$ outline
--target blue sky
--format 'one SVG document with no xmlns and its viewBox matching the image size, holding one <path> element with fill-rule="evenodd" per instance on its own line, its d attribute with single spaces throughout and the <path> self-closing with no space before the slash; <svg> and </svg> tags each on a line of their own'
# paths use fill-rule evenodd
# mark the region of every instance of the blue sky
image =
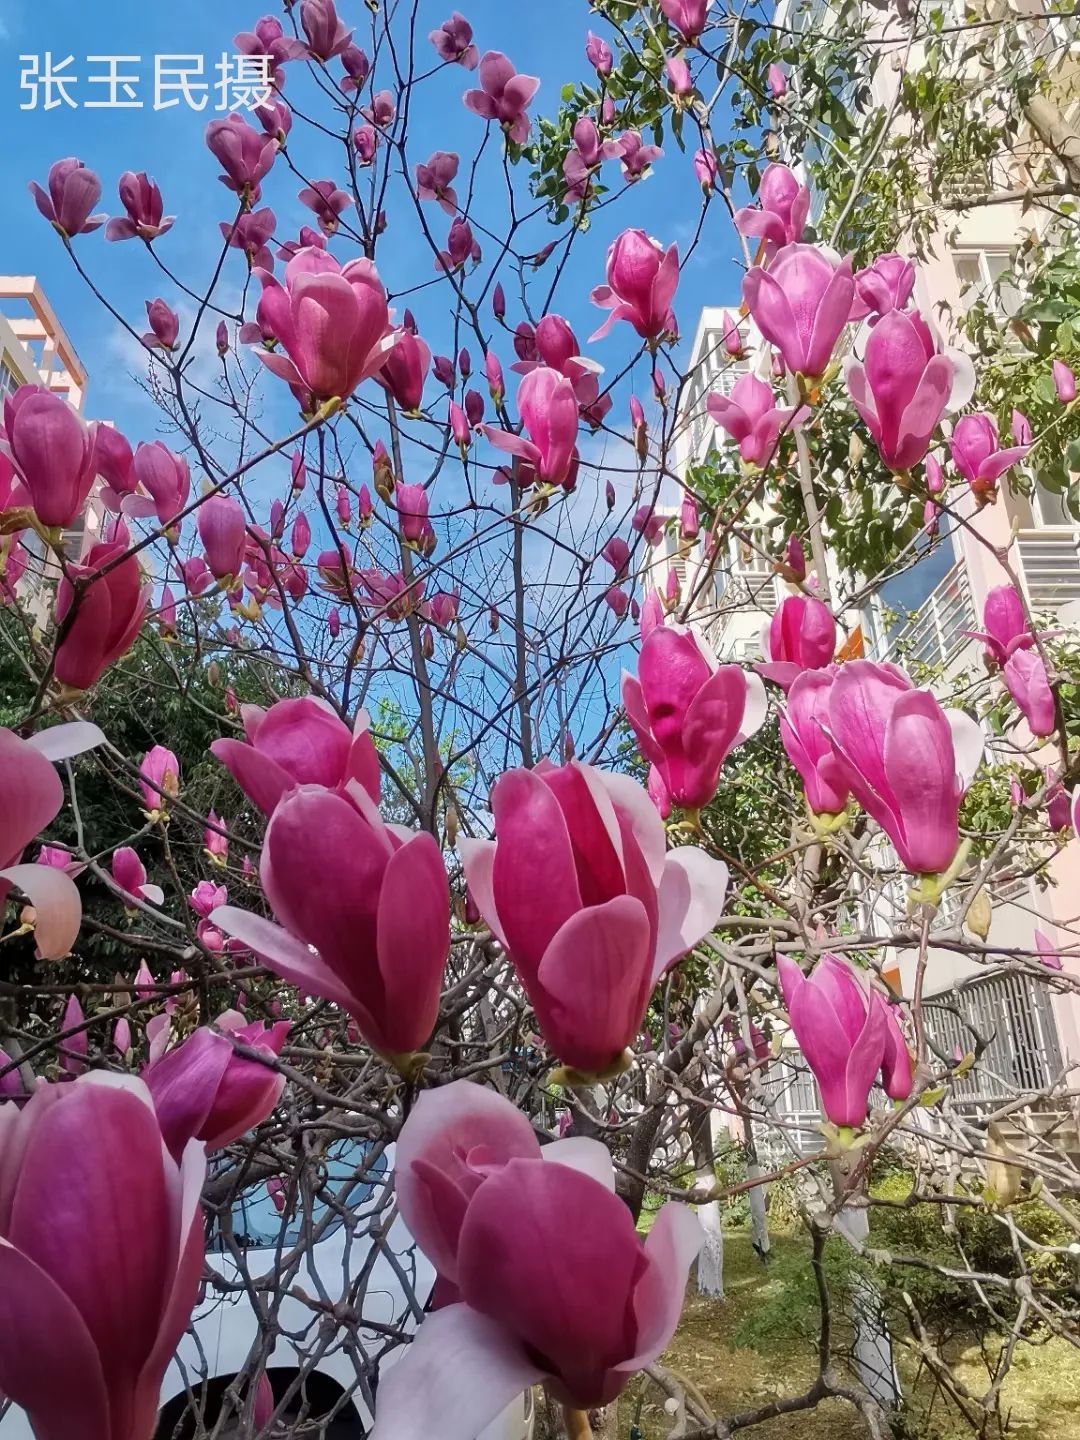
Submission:
<svg viewBox="0 0 1080 1440">
<path fill-rule="evenodd" d="M 104 184 L 103 209 L 116 214 L 115 181 L 123 169 L 147 170 L 157 179 L 178 225 L 160 244 L 161 256 L 195 288 L 217 258 L 217 221 L 230 217 L 230 195 L 215 182 L 216 163 L 202 142 L 209 109 L 200 115 L 183 106 L 166 111 L 95 109 L 22 110 L 20 54 L 74 56 L 75 99 L 102 95 L 85 78 L 103 69 L 83 64 L 86 55 L 141 55 L 143 101 L 151 100 L 154 54 L 205 54 L 209 69 L 235 33 L 275 7 L 232 0 L 187 0 L 179 6 L 124 0 L 88 5 L 85 0 L 55 0 L 43 7 L 26 0 L 0 0 L 0 96 L 5 144 L 0 149 L 0 182 L 7 198 L 2 267 L 12 273 L 37 273 L 91 373 L 90 410 L 136 428 L 153 422 L 146 400 L 131 387 L 127 374 L 140 357 L 115 339 L 113 324 L 87 295 L 57 240 L 37 215 L 25 186 L 32 177 L 42 182 L 53 159 L 75 154 L 100 173 Z M 602 280 L 603 255 L 609 238 L 629 224 L 641 225 L 665 243 L 687 241 L 700 205 L 689 156 L 670 140 L 652 178 L 596 220 L 593 233 L 577 246 L 557 303 L 585 339 L 602 317 L 587 301 L 588 288 Z M 546 0 L 543 4 L 482 0 L 465 7 L 481 48 L 504 49 L 519 69 L 542 77 L 533 112 L 554 110 L 562 82 L 592 75 L 583 55 L 586 31 L 596 20 L 583 0 Z M 462 106 L 460 95 L 474 81 L 455 66 L 419 89 L 411 130 L 410 159 L 423 160 L 434 149 L 459 149 L 464 156 L 475 145 L 483 123 Z M 136 242 L 110 246 L 100 233 L 78 240 L 80 258 L 121 311 L 141 326 L 143 300 L 170 289 Z M 719 207 L 714 207 L 705 239 L 682 277 L 677 307 L 685 334 L 691 335 L 700 305 L 730 298 L 739 288 L 729 227 Z M 379 264 L 392 288 L 426 272 L 404 224 L 380 247 Z M 283 234 L 294 233 L 303 212 L 294 199 L 299 183 L 280 166 L 263 188 Z M 442 307 L 434 286 L 413 306 L 436 351 Z M 628 358 L 629 337 L 616 334 L 591 351 L 611 367 Z M 420 6 L 419 33 L 425 34 L 449 14 L 450 0 L 428 0 Z M 343 0 L 338 9 L 362 40 L 370 15 L 360 0 Z M 238 254 L 229 258 L 226 289 L 234 292 L 243 279 L 244 262 Z M 340 160 L 328 154 L 314 178 L 340 174 Z M 287 95 L 305 94 L 305 78 L 292 66 Z M 445 220 L 432 206 L 429 220 L 436 231 Z M 336 245 L 338 255 L 348 258 L 347 245 Z M 305 138 L 305 155 L 316 153 Z"/>
<path fill-rule="evenodd" d="M 0 149 L 0 185 L 7 200 L 1 270 L 37 274 L 91 374 L 87 414 L 115 421 L 133 441 L 164 435 L 160 414 L 145 391 L 146 357 L 87 291 L 49 225 L 38 216 L 26 187 L 31 178 L 43 183 L 53 160 L 75 154 L 102 176 L 104 211 L 121 214 L 115 183 L 123 170 L 146 170 L 157 180 L 177 225 L 156 245 L 162 261 L 199 294 L 221 253 L 218 222 L 233 218 L 233 196 L 215 180 L 219 167 L 203 142 L 211 107 L 200 114 L 183 105 L 156 113 L 152 107 L 155 54 L 203 55 L 209 73 L 233 36 L 276 7 L 258 0 L 189 0 L 173 5 L 144 0 L 56 0 L 44 7 L 27 0 L 0 0 L 0 105 L 5 143 Z M 620 230 L 635 225 L 683 251 L 697 224 L 701 201 L 690 158 L 669 138 L 652 176 L 595 216 L 590 234 L 577 238 L 552 308 L 568 317 L 583 342 L 605 316 L 588 302 L 589 289 L 603 281 L 606 247 Z M 480 49 L 503 49 L 520 71 L 541 77 L 541 89 L 529 108 L 534 116 L 556 112 L 563 83 L 594 78 L 583 51 L 589 26 L 603 29 L 584 0 L 480 0 L 464 6 Z M 427 281 L 409 303 L 432 350 L 453 353 L 448 324 L 451 289 L 436 278 L 430 251 L 419 241 L 401 182 L 386 197 L 390 224 L 376 251 L 379 272 L 392 293 Z M 144 301 L 159 295 L 178 308 L 185 328 L 194 308 L 158 271 L 138 240 L 110 245 L 101 231 L 75 239 L 78 256 L 100 289 L 139 332 L 145 329 Z M 409 167 L 441 148 L 472 156 L 485 126 L 465 108 L 461 97 L 477 78 L 453 65 L 419 88 L 410 115 Z M 686 338 L 692 337 L 701 305 L 733 302 L 740 286 L 733 232 L 721 205 L 711 207 L 703 239 L 683 271 L 675 307 Z M 611 466 L 625 504 L 608 519 L 599 477 L 573 497 L 573 543 L 598 548 L 616 527 L 628 535 L 633 464 L 621 442 L 582 434 L 583 459 Z M 72 57 L 79 108 L 22 109 L 22 55 L 46 56 Z M 85 109 L 85 99 L 103 94 L 87 84 L 88 56 L 140 56 L 142 109 Z M 278 215 L 277 238 L 292 238 L 312 216 L 295 199 L 301 184 L 280 160 L 264 185 L 263 201 Z M 346 178 L 341 145 L 314 136 L 298 122 L 289 149 L 306 179 Z M 497 229 L 504 209 L 500 135 L 494 132 L 485 153 L 473 219 Z M 622 325 L 587 350 L 611 375 L 621 370 L 639 349 L 631 328 Z M 296 411 L 284 386 L 268 376 L 262 419 L 272 434 L 296 427 Z M 265 521 L 270 495 L 282 493 L 283 467 L 274 462 L 244 486 L 258 519 Z M 449 0 L 421 0 L 417 30 L 422 65 L 435 56 L 424 37 L 454 9 Z M 593 576 L 598 607 L 586 645 L 609 643 L 616 622 L 599 600 L 611 576 L 601 563 Z M 248 273 L 242 254 L 227 257 L 219 294 L 223 304 L 235 306 Z M 487 600 L 480 581 L 452 572 L 478 629 L 486 629 Z M 370 54 L 370 13 L 361 0 L 340 0 L 339 11 Z M 301 111 L 314 94 L 302 65 L 290 65 L 285 97 Z M 210 383 L 218 372 L 211 324 L 202 331 L 196 375 Z M 558 233 L 540 218 L 523 249 L 538 249 Z M 616 390 L 611 422 L 623 428 L 630 381 Z M 632 386 L 649 404 L 649 365 L 638 360 Z M 445 414 L 444 391 L 430 378 L 425 399 L 434 414 Z M 438 492 L 452 507 L 463 490 L 444 470 Z M 430 227 L 441 239 L 450 220 L 432 204 L 425 208 Z M 556 552 L 553 568 L 541 571 L 555 587 L 569 562 Z M 350 241 L 338 237 L 331 246 L 341 261 L 357 253 Z M 507 371 L 514 357 L 505 335 L 497 345 Z M 485 274 L 498 248 L 482 236 Z M 599 703 L 580 701 L 591 714 L 606 713 L 610 693 Z M 628 618 L 618 631 L 628 641 L 637 631 Z M 508 273 L 509 320 L 517 319 Z M 618 189 L 617 164 L 604 175 Z M 515 172 L 523 195 L 524 165 Z M 507 494 L 487 491 L 488 504 Z M 534 555 L 546 561 L 539 540 Z"/>
</svg>

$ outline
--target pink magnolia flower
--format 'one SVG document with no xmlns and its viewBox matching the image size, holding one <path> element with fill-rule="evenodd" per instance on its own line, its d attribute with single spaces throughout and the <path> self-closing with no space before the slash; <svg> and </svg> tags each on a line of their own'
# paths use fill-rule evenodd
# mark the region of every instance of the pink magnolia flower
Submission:
<svg viewBox="0 0 1080 1440">
<path fill-rule="evenodd" d="M 320 229 L 326 236 L 331 236 L 337 231 L 340 215 L 354 203 L 353 198 L 345 191 L 337 187 L 333 180 L 319 180 L 306 187 L 299 192 L 298 198 L 302 204 L 313 211 L 317 218 Z"/>
<path fill-rule="evenodd" d="M 438 252 L 435 261 L 435 268 L 449 273 L 461 268 L 469 259 L 478 264 L 481 257 L 481 249 L 475 239 L 470 224 L 460 215 L 451 224 L 445 249 Z"/>
<path fill-rule="evenodd" d="M 0 1293 L 19 1302 L 0 1306 L 0 1389 L 13 1404 L 25 1408 L 36 1436 L 78 1435 L 96 1440 L 143 1440 L 155 1431 L 163 1376 L 195 1305 L 204 1259 L 203 1215 L 198 1201 L 206 1171 L 203 1145 L 193 1142 L 176 1161 L 165 1148 L 146 1085 L 135 1077 L 98 1071 L 82 1075 L 72 1083 L 39 1085 L 25 1105 L 0 1105 Z"/>
<path fill-rule="evenodd" d="M 271 815 L 282 798 L 298 786 L 317 786 L 340 791 L 351 781 L 358 782 L 376 805 L 379 799 L 380 775 L 378 755 L 368 729 L 368 714 L 361 709 L 351 730 L 326 703 L 313 697 L 278 700 L 268 711 L 253 705 L 240 706 L 245 739 L 222 738 L 211 743 L 211 753 L 224 765 L 250 800 L 265 814 Z"/>
<path fill-rule="evenodd" d="M 835 815 L 844 811 L 850 792 L 844 769 L 835 754 L 827 732 L 829 723 L 829 698 L 835 675 L 834 671 L 813 669 L 803 671 L 791 684 L 779 723 L 780 738 L 788 757 L 800 774 L 808 807 L 816 815 Z"/>
<path fill-rule="evenodd" d="M 206 919 L 215 908 L 227 904 L 228 894 L 227 888 L 210 880 L 202 880 L 194 887 L 189 896 L 189 905 L 201 919 Z"/>
<path fill-rule="evenodd" d="M 421 411 L 424 385 L 431 362 L 431 352 L 427 343 L 418 336 L 405 329 L 399 336 L 397 342 L 374 377 L 381 386 L 391 394 L 398 405 L 406 414 L 415 415 Z"/>
<path fill-rule="evenodd" d="M 634 1373 L 653 1361 L 669 1343 L 681 1312 L 687 1272 L 704 1239 L 699 1222 L 684 1205 L 665 1204 L 643 1243 L 624 1204 L 616 1198 L 611 1160 L 600 1142 L 575 1136 L 540 1147 L 525 1116 L 495 1092 L 460 1081 L 421 1094 L 400 1134 L 395 1187 L 403 1216 L 454 1301 L 427 1317 L 412 1346 L 382 1382 L 373 1440 L 444 1433 L 446 1440 L 465 1440 L 485 1427 L 523 1389 L 543 1379 L 552 1396 L 568 1406 L 585 1409 L 613 1401 Z"/>
<path fill-rule="evenodd" d="M 126 554 L 127 544 L 99 542 L 90 547 L 80 563 L 70 565 L 57 590 L 56 621 L 58 627 L 66 625 L 63 638 L 56 649 L 54 671 L 57 681 L 73 690 L 88 690 L 107 668 L 130 648 L 143 622 L 151 587 L 144 581 L 136 554 Z M 86 585 L 76 601 L 74 581 L 81 581 Z"/>
<path fill-rule="evenodd" d="M 105 214 L 91 214 L 101 197 L 102 188 L 99 177 L 79 160 L 72 157 L 55 162 L 50 169 L 47 181 L 47 191 L 31 180 L 28 187 L 39 211 L 66 239 L 98 229 L 106 219 Z"/>
<path fill-rule="evenodd" d="M 855 273 L 855 295 L 849 319 L 860 320 L 868 316 L 882 317 L 892 310 L 905 310 L 912 296 L 916 277 L 914 264 L 904 256 L 894 253 L 885 253 L 875 258 L 871 265 Z"/>
<path fill-rule="evenodd" d="M 694 84 L 688 64 L 681 56 L 676 55 L 667 57 L 664 66 L 670 89 L 674 98 L 676 107 L 688 96 L 694 93 Z"/>
<path fill-rule="evenodd" d="M 828 607 L 816 597 L 801 595 L 786 596 L 762 631 L 762 647 L 768 657 L 767 661 L 754 667 L 760 674 L 786 691 L 803 671 L 821 669 L 830 664 L 835 654 L 837 639 L 836 623 Z"/>
<path fill-rule="evenodd" d="M 571 476 L 578 428 L 578 402 L 572 382 L 550 367 L 541 365 L 522 377 L 517 394 L 518 409 L 528 438 L 486 425 L 482 427 L 487 439 L 499 449 L 518 457 L 530 467 L 538 483 L 555 488 L 565 484 Z"/>
<path fill-rule="evenodd" d="M 78 933 L 81 917 L 81 903 L 78 891 L 65 868 L 21 862 L 25 848 L 56 816 L 64 801 L 64 788 L 51 762 L 77 755 L 105 741 L 99 727 L 83 721 L 51 727 L 24 741 L 9 730 L 0 727 L 0 770 L 5 778 L 5 804 L 0 814 L 0 906 L 14 886 L 28 897 L 35 912 L 35 941 L 39 958 L 60 959 L 68 953 Z"/>
<path fill-rule="evenodd" d="M 427 494 L 422 484 L 398 484 L 394 491 L 394 504 L 399 516 L 401 536 L 407 546 L 426 556 L 432 553 L 436 544 L 436 536 L 429 518 L 429 502 Z"/>
<path fill-rule="evenodd" d="M 763 468 L 774 458 L 780 435 L 795 428 L 808 412 L 804 409 L 777 408 L 772 387 L 748 372 L 735 381 L 729 397 L 713 392 L 707 397 L 706 406 L 712 420 L 738 444 L 741 459 L 747 467 Z"/>
<path fill-rule="evenodd" d="M 147 873 L 135 850 L 130 847 L 120 847 L 112 854 L 111 865 L 112 879 L 127 899 L 144 901 L 159 906 L 164 902 L 164 893 L 160 887 L 147 882 Z"/>
<path fill-rule="evenodd" d="M 856 659 L 841 665 L 829 692 L 828 731 L 851 793 L 888 835 L 906 869 L 912 874 L 933 875 L 947 870 L 959 846 L 958 817 L 960 803 L 981 759 L 984 741 L 979 724 L 961 711 L 945 711 L 929 692 L 916 689 L 908 677 L 894 667 Z"/>
<path fill-rule="evenodd" d="M 450 18 L 429 34 L 429 40 L 445 63 L 457 63 L 467 70 L 474 70 L 479 62 L 479 51 L 473 43 L 473 30 L 468 21 L 459 12 L 453 12 Z"/>
<path fill-rule="evenodd" d="M 300 10 L 300 22 L 307 39 L 307 51 L 311 57 L 325 63 L 336 56 L 343 54 L 350 46 L 353 32 L 338 17 L 333 0 L 303 0 Z"/>
<path fill-rule="evenodd" d="M 695 175 L 703 191 L 707 196 L 714 189 L 718 173 L 718 165 L 714 151 L 710 149 L 699 149 L 694 153 L 693 162 Z"/>
<path fill-rule="evenodd" d="M 227 583 L 241 572 L 247 540 L 247 528 L 243 508 L 235 497 L 222 494 L 213 494 L 200 503 L 197 512 L 197 528 L 203 546 L 208 567 L 216 579 Z"/>
<path fill-rule="evenodd" d="M 221 867 L 226 866 L 229 849 L 229 838 L 221 832 L 225 824 L 212 808 L 209 812 L 203 834 L 204 852 L 211 863 Z"/>
<path fill-rule="evenodd" d="M 109 219 L 105 232 L 106 241 L 118 241 L 137 237 L 149 242 L 166 233 L 173 226 L 175 217 L 163 215 L 163 202 L 159 186 L 143 172 L 136 173 L 128 171 L 121 175 L 118 185 L 119 198 L 128 215 Z"/>
<path fill-rule="evenodd" d="M 458 199 L 452 183 L 457 174 L 459 166 L 459 155 L 451 152 L 435 151 L 425 164 L 417 164 L 416 171 L 417 194 L 420 201 L 435 200 L 450 215 L 455 215 L 458 207 Z"/>
<path fill-rule="evenodd" d="M 929 328 L 919 312 L 894 309 L 881 316 L 869 334 L 862 363 L 852 360 L 846 366 L 846 382 L 855 407 L 871 432 L 884 464 L 895 473 L 907 472 L 925 456 L 938 423 L 948 406 L 958 377 L 965 386 L 970 363 L 965 356 L 938 354 Z"/>
<path fill-rule="evenodd" d="M 823 251 L 812 245 L 790 244 L 776 252 L 767 271 L 756 265 L 743 278 L 743 297 L 751 315 L 765 339 L 776 347 L 788 369 L 812 382 L 819 379 L 828 367 L 834 348 L 848 321 L 854 290 L 850 255 L 837 263 Z"/>
<path fill-rule="evenodd" d="M 176 799 L 179 793 L 180 765 L 175 753 L 161 745 L 156 745 L 145 753 L 139 767 L 139 787 L 148 817 L 155 817 L 167 812 L 169 801 Z"/>
<path fill-rule="evenodd" d="M 284 287 L 268 275 L 263 278 L 263 291 L 258 307 L 259 321 L 279 341 L 283 351 L 257 350 L 260 360 L 284 381 L 317 403 L 347 399 L 362 381 L 377 373 L 403 333 L 391 330 L 386 295 L 372 262 L 366 259 L 351 260 L 343 268 L 327 252 L 311 249 L 299 252 L 286 266 Z"/>
<path fill-rule="evenodd" d="M 370 61 L 365 51 L 355 44 L 351 43 L 342 53 L 340 57 L 345 74 L 339 82 L 339 89 L 345 94 L 350 94 L 361 89 L 370 71 Z"/>
<path fill-rule="evenodd" d="M 41 865 L 46 865 L 64 872 L 73 879 L 85 871 L 86 866 L 75 859 L 71 851 L 56 846 L 42 845 L 39 850 L 34 863 Z"/>
<path fill-rule="evenodd" d="M 368 1045 L 397 1064 L 422 1048 L 435 1025 L 444 966 L 449 948 L 449 898 L 447 878 L 437 843 L 428 832 L 410 834 L 384 824 L 369 793 L 355 781 L 337 792 L 306 784 L 279 800 L 265 832 L 260 869 L 261 885 L 279 923 L 227 906 L 212 912 L 211 923 L 241 941 L 277 973 L 306 992 L 337 1003 L 355 1019 Z"/>
<path fill-rule="evenodd" d="M 628 594 L 617 586 L 613 584 L 605 590 L 604 601 L 618 618 L 622 618 L 629 608 L 630 598 Z"/>
<path fill-rule="evenodd" d="M 663 150 L 655 144 L 644 144 L 641 135 L 636 131 L 631 130 L 623 132 L 616 143 L 621 164 L 621 171 L 625 179 L 631 183 L 639 180 L 653 163 L 663 155 Z"/>
<path fill-rule="evenodd" d="M 150 331 L 142 336 L 142 342 L 148 348 L 175 349 L 179 333 L 179 318 L 175 311 L 161 298 L 145 302 Z"/>
<path fill-rule="evenodd" d="M 281 67 L 290 60 L 304 58 L 307 54 L 307 47 L 301 42 L 286 35 L 279 20 L 272 16 L 264 16 L 256 22 L 251 31 L 238 33 L 233 39 L 237 54 L 258 57 L 266 56 L 270 62 L 270 73 L 278 89 L 284 85 L 284 77 Z"/>
<path fill-rule="evenodd" d="M 240 1013 L 232 1009 L 218 1016 L 213 1027 L 200 1026 L 182 1043 L 151 1062 L 143 1073 L 153 1101 L 164 1142 L 174 1157 L 181 1155 L 192 1138 L 203 1142 L 208 1152 L 219 1150 L 265 1121 L 273 1112 L 284 1088 L 285 1077 L 267 1066 L 239 1055 L 228 1037 L 250 1047 L 279 1056 L 291 1026 L 287 1020 L 267 1026 L 261 1020 L 245 1025 Z"/>
<path fill-rule="evenodd" d="M 186 505 L 190 492 L 190 474 L 187 461 L 169 450 L 161 440 L 150 443 L 140 442 L 134 453 L 133 468 L 138 484 L 150 495 L 148 501 L 137 495 L 126 497 L 121 506 L 124 513 L 133 515 L 156 514 L 161 525 L 169 525 Z"/>
<path fill-rule="evenodd" d="M 1058 400 L 1063 404 L 1070 404 L 1076 399 L 1077 391 L 1076 379 L 1072 370 L 1060 359 L 1054 359 L 1052 366 L 1052 375 Z"/>
<path fill-rule="evenodd" d="M 824 954 L 809 977 L 804 976 L 796 962 L 782 954 L 777 957 L 778 975 L 793 1032 L 820 1088 L 823 1110 L 832 1124 L 849 1130 L 861 1127 L 866 1119 L 870 1092 L 886 1058 L 889 1026 L 895 1024 L 881 995 L 862 984 L 848 964 L 833 955 Z M 902 1069 L 892 1064 L 893 1088 L 902 1088 Z M 890 1045 L 890 1061 L 895 1057 L 895 1047 Z M 909 1060 L 907 1094 L 911 1089 Z"/>
<path fill-rule="evenodd" d="M 1039 737 L 1051 735 L 1056 727 L 1055 697 L 1044 661 L 1034 649 L 1018 648 L 1004 661 L 1003 678 L 1008 692 L 1025 717 L 1032 735 Z"/>
<path fill-rule="evenodd" d="M 621 684 L 623 706 L 644 758 L 658 770 L 674 803 L 691 810 L 701 809 L 715 796 L 726 757 L 760 728 L 766 718 L 767 702 L 761 679 L 736 665 L 721 665 L 692 629 L 675 624 L 655 626 L 641 643 L 637 679 L 624 672 Z"/>
<path fill-rule="evenodd" d="M 1002 666 L 1017 649 L 1030 649 L 1036 643 L 1025 614 L 1022 598 L 1011 583 L 988 590 L 983 607 L 983 632 L 964 631 L 964 635 L 983 642 L 985 660 L 992 665 Z"/>
<path fill-rule="evenodd" d="M 467 108 L 486 120 L 497 120 L 512 141 L 519 145 L 524 144 L 528 137 L 530 123 L 526 108 L 538 89 L 540 82 L 538 78 L 517 73 L 509 59 L 501 52 L 487 51 L 479 63 L 479 76 L 481 89 L 467 91 L 463 98 Z"/>
<path fill-rule="evenodd" d="M 459 841 L 459 849 L 472 898 L 514 964 L 551 1050 L 581 1074 L 598 1075 L 625 1066 L 624 1051 L 638 1035 L 651 992 L 664 971 L 706 935 L 722 913 L 727 880 L 726 867 L 691 846 L 665 853 L 663 825 L 643 789 L 625 776 L 602 773 L 576 761 L 557 768 L 543 761 L 533 770 L 510 770 L 501 777 L 491 793 L 496 839 Z"/>
<path fill-rule="evenodd" d="M 666 516 L 658 515 L 652 505 L 641 505 L 631 518 L 631 527 L 643 536 L 645 543 L 649 546 L 653 546 L 665 531 L 668 521 Z"/>
<path fill-rule="evenodd" d="M 708 10 L 711 0 L 660 0 L 660 7 L 664 15 L 680 33 L 684 41 L 690 44 L 694 44 L 706 27 Z"/>
<path fill-rule="evenodd" d="M 451 625 L 458 617 L 460 596 L 456 590 L 449 592 L 435 592 L 424 605 L 423 612 L 426 618 L 436 625 L 444 629 Z"/>
<path fill-rule="evenodd" d="M 610 47 L 602 38 L 595 35 L 589 30 L 587 34 L 585 52 L 588 63 L 593 66 L 599 75 L 606 76 L 611 73 L 615 61 Z"/>
<path fill-rule="evenodd" d="M 765 169 L 761 177 L 754 206 L 744 207 L 735 212 L 733 223 L 741 235 L 763 239 L 766 243 L 766 258 L 771 258 L 779 249 L 801 241 L 810 205 L 810 192 L 786 165 L 771 163 Z"/>
<path fill-rule="evenodd" d="M 1034 440 L 1034 434 L 1029 420 L 1022 412 L 1014 408 L 1011 419 L 1011 432 L 1016 445 L 1030 447 Z"/>
<path fill-rule="evenodd" d="M 1013 465 L 1024 459 L 1030 447 L 1026 444 L 1004 449 L 1000 449 L 996 423 L 990 415 L 978 413 L 963 416 L 956 422 L 949 443 L 953 462 L 976 496 L 988 501 L 996 492 L 996 484 L 1001 475 Z"/>
<path fill-rule="evenodd" d="M 359 164 L 364 167 L 372 164 L 378 147 L 378 134 L 372 125 L 365 125 L 357 128 L 353 136 L 353 142 L 357 153 Z"/>
<path fill-rule="evenodd" d="M 270 171 L 278 152 L 276 138 L 254 128 L 235 112 L 224 118 L 211 121 L 207 126 L 205 138 L 206 144 L 222 166 L 224 174 L 219 177 L 226 186 L 237 193 L 246 203 L 254 203 L 259 199 L 261 182 Z"/>
<path fill-rule="evenodd" d="M 778 64 L 773 63 L 768 66 L 767 77 L 767 83 L 770 94 L 774 99 L 781 99 L 786 95 L 788 87 L 785 72 Z"/>
<path fill-rule="evenodd" d="M 245 253 L 250 269 L 274 270 L 274 258 L 269 251 L 269 242 L 278 222 L 273 210 L 246 210 L 232 226 L 226 219 L 219 223 L 222 238 L 230 248 Z M 226 350 L 228 350 L 228 330 L 226 330 Z"/>
<path fill-rule="evenodd" d="M 292 128 L 293 118 L 291 110 L 279 94 L 276 98 L 255 107 L 252 113 L 259 122 L 265 133 L 273 139 L 279 148 L 284 148 L 288 136 Z"/>
<path fill-rule="evenodd" d="M 620 143 L 616 141 L 601 142 L 596 123 L 586 115 L 576 121 L 572 134 L 573 146 L 563 161 L 563 173 L 567 184 L 564 199 L 582 199 L 587 194 L 591 176 L 604 160 L 621 155 L 622 151 Z"/>
<path fill-rule="evenodd" d="M 1080 833 L 1080 787 L 1075 791 L 1071 801 L 1055 770 L 1049 770 L 1047 774 L 1047 787 L 1045 795 L 1045 808 L 1048 827 L 1055 832 L 1067 830 L 1071 823 L 1074 833 Z"/>
<path fill-rule="evenodd" d="M 95 437 L 65 400 L 42 386 L 24 385 L 4 400 L 4 438 L 0 446 L 0 459 L 9 459 L 22 486 L 17 485 L 8 504 L 31 505 L 42 527 L 67 529 L 81 512 L 95 477 Z"/>
<path fill-rule="evenodd" d="M 677 248 L 673 243 L 666 251 L 642 230 L 629 229 L 623 232 L 609 248 L 606 266 L 607 283 L 593 289 L 589 298 L 593 304 L 611 311 L 607 321 L 589 338 L 593 340 L 605 336 L 617 320 L 627 320 L 642 338 L 654 341 L 677 330 L 672 304 L 679 280 L 679 262 Z"/>
</svg>

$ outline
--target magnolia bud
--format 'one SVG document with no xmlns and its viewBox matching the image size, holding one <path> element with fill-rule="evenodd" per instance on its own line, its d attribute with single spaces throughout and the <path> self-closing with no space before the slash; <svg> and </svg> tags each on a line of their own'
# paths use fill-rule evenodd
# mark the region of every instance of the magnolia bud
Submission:
<svg viewBox="0 0 1080 1440">
<path fill-rule="evenodd" d="M 853 465 L 859 464 L 865 452 L 865 446 L 857 431 L 853 431 L 849 437 L 848 450 L 848 454 L 849 462 Z"/>
<path fill-rule="evenodd" d="M 980 887 L 969 907 L 964 922 L 967 929 L 979 939 L 986 940 L 991 927 L 992 911 L 991 901 L 984 886 Z"/>
<path fill-rule="evenodd" d="M 221 670 L 217 660 L 212 660 L 207 667 L 207 679 L 209 684 L 214 688 L 218 688 L 221 683 Z"/>
<path fill-rule="evenodd" d="M 451 849 L 455 847 L 459 832 L 459 822 L 455 806 L 447 805 L 445 813 L 445 829 L 447 844 Z"/>
</svg>

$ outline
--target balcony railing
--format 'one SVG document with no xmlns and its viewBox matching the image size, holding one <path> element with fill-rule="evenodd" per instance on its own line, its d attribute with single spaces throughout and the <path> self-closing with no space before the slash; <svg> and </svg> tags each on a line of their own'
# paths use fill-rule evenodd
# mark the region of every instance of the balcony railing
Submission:
<svg viewBox="0 0 1080 1440">
<path fill-rule="evenodd" d="M 962 1054 L 973 1050 L 974 1038 L 961 1017 L 988 1043 L 971 1074 L 954 1083 L 953 1092 L 959 1104 L 969 1107 L 1012 1099 L 1023 1093 L 1043 1091 L 1054 1083 L 1061 1071 L 1061 1053 L 1051 1003 L 1045 987 L 1024 976 L 1009 974 L 977 979 L 927 1002 L 927 1031 L 947 1059 L 957 1046 Z"/>
<path fill-rule="evenodd" d="M 1017 541 L 1017 548 L 1023 581 L 1033 610 L 1055 610 L 1072 601 L 1080 600 L 1080 529 L 1020 530 Z"/>
<path fill-rule="evenodd" d="M 906 663 L 916 663 L 933 668 L 943 666 L 965 642 L 963 632 L 975 628 L 975 618 L 966 571 L 962 565 L 956 565 L 930 594 L 919 610 L 900 630 L 889 637 L 885 645 L 885 658 L 895 657 Z"/>
</svg>

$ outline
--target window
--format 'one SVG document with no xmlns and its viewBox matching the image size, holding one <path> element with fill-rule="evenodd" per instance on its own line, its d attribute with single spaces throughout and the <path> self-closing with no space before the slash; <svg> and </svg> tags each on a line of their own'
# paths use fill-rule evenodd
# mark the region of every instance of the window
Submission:
<svg viewBox="0 0 1080 1440">
<path fill-rule="evenodd" d="M 0 404 L 9 395 L 13 394 L 20 386 L 22 382 L 5 360 L 0 360 Z"/>
<path fill-rule="evenodd" d="M 1006 317 L 1014 316 L 1022 302 L 1022 292 L 1010 278 L 1004 279 L 999 287 L 997 282 L 1011 273 L 1014 255 L 1010 249 L 994 250 L 971 250 L 954 252 L 954 266 L 962 287 L 967 306 L 980 301 L 997 314 Z"/>
</svg>

